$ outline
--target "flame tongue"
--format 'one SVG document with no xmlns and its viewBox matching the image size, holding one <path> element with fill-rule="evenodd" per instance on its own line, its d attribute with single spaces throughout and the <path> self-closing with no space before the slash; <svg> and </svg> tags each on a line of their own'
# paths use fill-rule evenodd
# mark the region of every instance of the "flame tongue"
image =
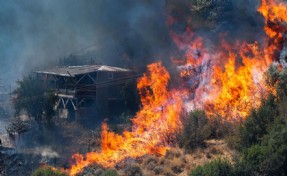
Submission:
<svg viewBox="0 0 287 176">
<path fill-rule="evenodd" d="M 264 73 L 268 68 L 272 61 L 265 57 L 263 52 L 260 52 L 256 42 L 255 44 L 242 44 L 239 50 L 235 53 L 228 49 L 228 54 L 224 57 L 228 60 L 223 69 L 216 65 L 213 72 L 212 89 L 210 92 L 214 95 L 209 102 L 206 102 L 205 107 L 209 115 L 215 115 L 214 112 L 225 120 L 230 121 L 239 121 L 246 118 L 252 108 L 256 108 L 260 106 L 260 101 L 261 97 L 265 95 L 268 91 L 264 81 Z M 241 63 L 238 63 L 238 57 L 241 61 Z"/>
<path fill-rule="evenodd" d="M 189 86 L 190 94 L 194 95 L 191 101 L 186 103 L 186 107 L 190 110 L 197 108 L 205 109 L 210 117 L 214 116 L 218 116 L 228 121 L 239 121 L 246 118 L 252 108 L 256 108 L 260 106 L 260 99 L 268 94 L 268 92 L 272 92 L 272 88 L 265 86 L 264 74 L 267 70 L 273 61 L 280 61 L 280 64 L 287 67 L 287 51 L 283 51 L 287 49 L 287 3 L 279 0 L 262 0 L 262 4 L 258 9 L 265 19 L 265 31 L 267 35 L 260 45 L 256 41 L 252 44 L 247 44 L 244 42 L 236 42 L 232 44 L 225 42 L 223 38 L 220 46 L 206 47 L 201 37 L 193 33 L 188 28 L 186 31 L 186 35 L 180 35 L 170 32 L 179 49 L 186 50 L 186 58 L 184 61 L 184 66 L 179 67 L 181 71 L 180 75 L 187 86 Z M 213 67 L 211 70 L 205 69 L 209 64 L 208 60 Z M 183 64 L 178 60 L 172 59 L 178 64 Z M 195 71 L 198 67 L 200 71 Z"/>
<path fill-rule="evenodd" d="M 187 84 L 192 84 L 188 91 L 192 98 L 190 102 L 185 102 L 185 109 L 190 110 L 195 108 L 202 108 L 206 110 L 210 117 L 217 115 L 228 121 L 237 121 L 245 118 L 248 114 L 251 108 L 259 106 L 261 97 L 272 91 L 264 84 L 264 73 L 270 65 L 276 59 L 283 63 L 287 55 L 282 55 L 281 50 L 287 46 L 286 42 L 287 24 L 287 8 L 286 4 L 277 0 L 262 0 L 262 3 L 258 10 L 262 14 L 265 19 L 265 31 L 267 35 L 268 42 L 259 46 L 257 42 L 252 44 L 248 44 L 241 42 L 234 44 L 230 44 L 223 42 L 222 46 L 213 47 L 216 51 L 206 49 L 202 38 L 197 36 L 188 29 L 184 35 L 179 35 L 175 33 L 171 32 L 172 37 L 177 45 L 179 49 L 188 51 L 185 60 L 172 59 L 178 64 L 186 64 L 179 67 L 181 71 L 180 75 Z M 164 154 L 168 148 L 168 138 L 173 135 L 175 131 L 181 128 L 179 117 L 183 107 L 182 96 L 188 92 L 178 91 L 168 91 L 167 87 L 170 76 L 160 63 L 155 63 L 148 66 L 148 73 L 143 76 L 138 82 L 137 86 L 141 97 L 141 101 L 143 106 L 132 121 L 133 124 L 132 131 L 126 131 L 121 135 L 110 132 L 107 125 L 103 123 L 102 140 L 102 148 L 101 152 L 95 152 L 87 153 L 85 157 L 79 154 L 72 155 L 76 162 L 69 171 L 70 175 L 75 175 L 85 167 L 92 163 L 97 163 L 107 167 L 112 167 L 118 162 L 130 157 L 134 158 L 142 156 L 146 154 Z M 175 19 L 170 19 L 168 24 L 171 25 Z"/>
<path fill-rule="evenodd" d="M 266 54 L 270 55 L 272 57 L 279 58 L 280 62 L 286 66 L 287 66 L 285 58 L 287 54 L 285 52 L 284 56 L 279 56 L 280 54 L 282 55 L 282 49 L 287 46 L 287 35 L 286 37 L 287 31 L 287 3 L 279 0 L 262 0 L 262 3 L 258 10 L 263 16 L 265 19 L 265 31 L 269 38 L 269 45 L 265 50 Z"/>
<path fill-rule="evenodd" d="M 145 74 L 138 82 L 137 86 L 139 90 L 143 107 L 132 120 L 133 126 L 132 132 L 126 131 L 121 135 L 116 134 L 113 132 L 109 132 L 107 124 L 103 124 L 102 127 L 103 131 L 101 136 L 102 140 L 101 144 L 102 148 L 102 152 L 92 152 L 86 154 L 85 158 L 79 154 L 74 154 L 73 157 L 77 163 L 71 167 L 70 175 L 74 175 L 80 172 L 85 167 L 92 163 L 97 163 L 102 165 L 105 167 L 113 167 L 118 162 L 130 157 L 134 158 L 142 156 L 146 154 L 158 154 L 163 155 L 168 148 L 168 139 L 175 131 L 181 127 L 180 120 L 180 113 L 182 109 L 182 102 L 180 92 L 172 91 L 168 91 L 167 87 L 170 75 L 160 63 L 155 63 L 148 66 L 148 74 Z"/>
</svg>

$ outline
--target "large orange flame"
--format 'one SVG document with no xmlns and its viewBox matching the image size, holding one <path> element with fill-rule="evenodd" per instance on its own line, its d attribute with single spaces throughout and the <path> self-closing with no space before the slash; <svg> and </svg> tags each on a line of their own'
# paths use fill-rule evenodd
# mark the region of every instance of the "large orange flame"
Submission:
<svg viewBox="0 0 287 176">
<path fill-rule="evenodd" d="M 238 42 L 234 44 L 230 44 L 222 39 L 221 46 L 205 47 L 202 37 L 196 35 L 187 28 L 185 33 L 181 35 L 171 32 L 174 41 L 178 48 L 186 52 L 186 57 L 182 63 L 179 59 L 172 59 L 176 64 L 180 65 L 180 75 L 185 82 L 190 82 L 190 93 L 193 94 L 191 101 L 185 104 L 188 109 L 203 108 L 211 118 L 213 116 L 218 116 L 228 121 L 239 121 L 244 120 L 252 108 L 257 108 L 260 104 L 260 99 L 268 94 L 271 90 L 265 85 L 264 74 L 267 70 L 273 61 L 279 61 L 286 64 L 286 54 L 282 56 L 281 52 L 284 46 L 286 47 L 287 21 L 287 3 L 279 0 L 262 0 L 262 4 L 258 9 L 265 19 L 265 31 L 268 37 L 260 45 L 256 42 L 249 44 L 242 42 Z M 210 66 L 208 60 L 214 68 L 210 70 L 206 68 Z"/>
<path fill-rule="evenodd" d="M 252 108 L 257 108 L 260 104 L 260 100 L 263 96 L 267 95 L 268 89 L 265 83 L 264 74 L 272 62 L 271 57 L 264 52 L 264 49 L 260 48 L 257 43 L 251 44 L 241 43 L 239 42 L 233 46 L 226 42 L 222 42 L 222 45 L 217 47 L 216 52 L 208 50 L 204 48 L 198 48 L 188 47 L 190 51 L 187 53 L 194 53 L 193 50 L 200 51 L 200 58 L 193 55 L 187 54 L 186 64 L 184 67 L 180 66 L 180 75 L 183 79 L 191 82 L 191 91 L 194 95 L 192 101 L 186 104 L 187 109 L 201 108 L 205 110 L 209 116 L 219 116 L 225 120 L 230 121 L 239 121 L 245 119 Z M 210 66 L 208 60 L 213 63 Z M 204 47 L 201 44 L 196 46 Z M 195 84 L 199 84 L 194 88 L 193 88 Z M 201 41 L 202 40 L 197 40 L 194 42 Z M 212 69 L 208 69 L 213 65 Z"/>
<path fill-rule="evenodd" d="M 227 55 L 224 57 L 227 59 L 227 63 L 225 64 L 223 69 L 218 66 L 214 67 L 212 82 L 213 87 L 210 91 L 213 95 L 211 100 L 204 105 L 209 115 L 215 115 L 219 116 L 228 121 L 239 121 L 244 120 L 249 113 L 252 108 L 256 108 L 260 106 L 261 98 L 267 95 L 268 91 L 268 88 L 265 84 L 264 74 L 268 68 L 272 61 L 265 57 L 264 52 L 261 52 L 256 43 L 254 44 L 244 44 L 235 51 L 238 53 L 232 52 L 229 48 Z"/>
<path fill-rule="evenodd" d="M 101 152 L 95 152 L 87 153 L 85 157 L 80 154 L 74 154 L 75 163 L 69 171 L 70 175 L 74 175 L 79 172 L 85 167 L 92 163 L 97 163 L 107 167 L 112 167 L 118 162 L 123 160 L 129 157 L 134 158 L 142 156 L 146 154 L 164 154 L 168 148 L 168 140 L 181 126 L 180 119 L 180 115 L 182 108 L 182 95 L 175 91 L 168 91 L 167 87 L 170 75 L 160 63 L 155 63 L 148 66 L 148 70 L 149 72 L 139 79 L 137 87 L 138 87 L 141 97 L 141 101 L 143 106 L 134 119 L 132 119 L 133 126 L 132 127 L 132 131 L 126 131 L 121 135 L 116 134 L 113 132 L 109 132 L 107 124 L 103 124 L 102 127 L 103 131 L 101 136 L 102 140 L 101 146 L 102 148 Z"/>
<path fill-rule="evenodd" d="M 287 3 L 282 1 L 283 0 L 262 0 L 261 6 L 257 10 L 262 14 L 265 19 L 265 31 L 269 38 L 269 40 L 268 47 L 266 47 L 265 52 L 271 56 L 269 57 L 274 57 L 281 61 L 282 63 L 282 58 L 280 58 L 280 53 L 285 45 L 286 47 L 286 43 L 287 25 Z"/>
<path fill-rule="evenodd" d="M 100 152 L 94 152 L 88 153 L 84 156 L 80 154 L 74 154 L 75 163 L 69 171 L 70 175 L 74 175 L 78 173 L 85 167 L 92 163 L 97 163 L 107 167 L 112 167 L 118 162 L 130 157 L 134 158 L 142 156 L 146 154 L 164 154 L 168 148 L 168 142 L 170 137 L 182 126 L 179 119 L 180 113 L 183 107 L 189 109 L 201 108 L 205 109 L 210 117 L 215 116 L 219 116 L 228 121 L 237 121 L 244 120 L 248 114 L 251 108 L 257 108 L 260 104 L 260 99 L 268 93 L 269 91 L 264 82 L 264 73 L 274 60 L 280 60 L 278 56 L 284 45 L 287 31 L 287 8 L 286 3 L 278 0 L 262 0 L 262 3 L 258 10 L 262 14 L 265 19 L 265 31 L 267 35 L 266 42 L 259 45 L 257 42 L 250 44 L 243 42 L 239 42 L 235 44 L 230 44 L 222 40 L 221 46 L 212 47 L 212 49 L 205 47 L 203 39 L 195 35 L 188 27 L 184 35 L 179 35 L 171 32 L 174 42 L 178 45 L 179 49 L 187 51 L 186 58 L 183 62 L 178 59 L 173 59 L 180 67 L 180 76 L 192 86 L 188 90 L 190 101 L 183 102 L 183 91 L 168 91 L 167 87 L 170 76 L 164 67 L 159 63 L 155 63 L 148 66 L 148 73 L 143 76 L 138 82 L 138 87 L 141 98 L 142 108 L 132 120 L 133 126 L 131 131 L 126 131 L 121 135 L 109 131 L 107 124 L 102 124 L 102 148 Z M 171 18 L 168 22 L 169 26 L 176 20 Z"/>
</svg>

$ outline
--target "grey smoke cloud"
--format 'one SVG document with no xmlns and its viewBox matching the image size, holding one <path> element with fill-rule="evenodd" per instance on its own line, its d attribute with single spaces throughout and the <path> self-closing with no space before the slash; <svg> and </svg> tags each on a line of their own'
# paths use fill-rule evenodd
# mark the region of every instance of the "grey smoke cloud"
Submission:
<svg viewBox="0 0 287 176">
<path fill-rule="evenodd" d="M 180 7 L 182 11 L 187 11 L 185 15 L 190 15 L 192 20 L 192 25 L 196 27 L 194 31 L 202 34 L 207 38 L 211 38 L 214 42 L 218 41 L 219 33 L 227 33 L 230 40 L 245 39 L 251 42 L 261 37 L 263 22 L 262 17 L 255 11 L 261 0 L 248 0 L 244 1 L 226 0 L 222 0 L 214 1 L 206 0 L 205 4 L 207 8 L 199 13 L 199 17 L 197 20 L 195 12 L 190 12 L 192 4 L 198 3 L 202 1 L 154 0 L 41 0 L 0 0 L 0 79 L 5 79 L 9 83 L 21 78 L 24 74 L 38 67 L 45 67 L 57 63 L 58 59 L 73 54 L 84 59 L 88 59 L 95 58 L 104 64 L 126 67 L 144 70 L 147 64 L 157 60 L 169 61 L 171 55 L 177 53 L 168 31 L 169 30 L 166 24 L 167 10 L 167 6 L 172 6 L 173 3 Z M 174 30 L 185 29 L 188 19 L 177 25 Z M 206 25 L 212 25 L 212 29 L 206 28 Z M 87 49 L 86 46 L 92 46 Z"/>
<path fill-rule="evenodd" d="M 0 0 L 0 76 L 6 74 L 9 81 L 19 79 L 23 74 L 28 72 L 36 67 L 48 66 L 53 63 L 57 62 L 60 57 L 64 57 L 86 46 L 93 45 L 92 51 L 89 57 L 95 57 L 101 60 L 105 64 L 132 67 L 139 65 L 142 67 L 156 59 L 160 59 L 165 58 L 160 54 L 168 51 L 171 44 L 168 34 L 168 30 L 165 24 L 165 0 L 156 1 L 146 0 L 139 1 L 129 0 L 59 0 L 55 1 L 45 0 L 16 0 L 10 1 L 4 0 Z"/>
</svg>

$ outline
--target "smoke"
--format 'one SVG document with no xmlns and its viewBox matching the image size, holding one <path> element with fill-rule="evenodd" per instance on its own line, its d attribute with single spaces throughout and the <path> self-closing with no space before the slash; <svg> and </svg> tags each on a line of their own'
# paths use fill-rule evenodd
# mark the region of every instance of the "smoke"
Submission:
<svg viewBox="0 0 287 176">
<path fill-rule="evenodd" d="M 32 0 L 18 0 L 12 1 L 0 0 L 1 5 L 0 8 L 0 73 L 1 77 L 7 77 L 9 82 L 21 78 L 23 74 L 28 72 L 38 67 L 47 67 L 58 62 L 59 58 L 66 57 L 72 54 L 84 59 L 96 59 L 99 63 L 126 67 L 143 68 L 147 64 L 155 60 L 165 59 L 172 43 L 169 38 L 168 30 L 165 24 L 165 0 L 155 1 L 145 0 L 141 1 L 127 0 L 117 1 L 119 0 L 85 0 L 81 1 L 75 0 L 44 1 Z"/>
<path fill-rule="evenodd" d="M 53 150 L 49 147 L 37 147 L 33 149 L 33 154 L 36 155 L 40 155 L 45 158 L 58 158 L 59 156 L 59 154 L 55 151 Z"/>
<path fill-rule="evenodd" d="M 202 1 L 169 1 L 161 0 L 157 1 L 147 0 L 138 1 L 130 0 L 95 0 L 85 0 L 81 1 L 73 0 L 46 1 L 28 0 L 24 1 L 18 0 L 10 1 L 0 0 L 0 78 L 5 79 L 7 84 L 21 78 L 25 74 L 36 68 L 48 67 L 57 63 L 60 58 L 67 57 L 71 54 L 81 59 L 89 60 L 94 59 L 99 63 L 143 70 L 147 64 L 157 60 L 169 61 L 171 55 L 176 53 L 172 40 L 169 34 L 169 30 L 173 30 L 178 33 L 185 32 L 186 27 L 190 27 L 199 34 L 205 36 L 214 43 L 219 41 L 220 34 L 224 34 L 227 40 L 232 42 L 236 40 L 255 41 L 263 34 L 262 30 L 263 22 L 262 17 L 255 11 L 260 0 L 248 0 L 243 2 L 231 0 L 212 1 L 208 0 Z M 178 20 L 172 27 L 166 25 L 166 19 L 168 15 L 176 16 Z"/>
<path fill-rule="evenodd" d="M 203 37 L 211 42 L 211 44 L 218 45 L 218 42 L 223 38 L 227 41 L 233 43 L 237 41 L 243 41 L 252 42 L 260 40 L 264 34 L 263 27 L 264 29 L 264 21 L 261 15 L 257 12 L 257 8 L 260 4 L 260 0 L 247 0 L 243 2 L 242 1 L 228 0 L 220 0 L 216 1 L 210 0 L 193 0 L 189 1 L 170 1 L 170 15 L 177 20 L 170 28 L 178 34 L 186 32 L 186 28 L 188 28 L 193 32 Z"/>
</svg>

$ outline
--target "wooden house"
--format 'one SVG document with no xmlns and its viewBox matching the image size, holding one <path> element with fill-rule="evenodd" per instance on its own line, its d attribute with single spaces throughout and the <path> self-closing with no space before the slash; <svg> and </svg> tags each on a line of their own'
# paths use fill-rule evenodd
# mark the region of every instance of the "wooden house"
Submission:
<svg viewBox="0 0 287 176">
<path fill-rule="evenodd" d="M 122 90 L 130 81 L 135 81 L 136 77 L 131 70 L 127 69 L 102 65 L 86 65 L 82 66 L 66 66 L 56 67 L 41 71 L 36 71 L 37 76 L 42 80 L 46 87 L 55 91 L 57 98 L 56 108 L 61 116 L 66 118 L 71 117 L 75 117 L 78 119 L 87 116 L 107 115 L 112 114 L 117 105 L 118 105 Z"/>
</svg>

